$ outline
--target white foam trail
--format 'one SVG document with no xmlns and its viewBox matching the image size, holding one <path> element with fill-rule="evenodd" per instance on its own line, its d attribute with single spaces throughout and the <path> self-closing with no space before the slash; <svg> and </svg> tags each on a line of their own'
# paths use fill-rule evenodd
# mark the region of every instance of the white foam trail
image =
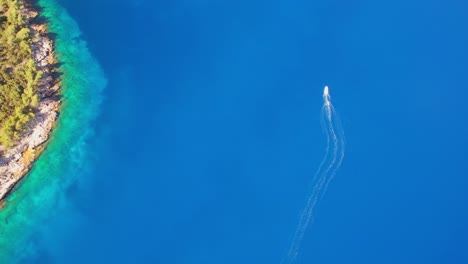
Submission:
<svg viewBox="0 0 468 264">
<path fill-rule="evenodd" d="M 313 218 L 314 209 L 318 201 L 325 192 L 330 182 L 336 174 L 341 164 L 344 157 L 344 134 L 342 130 L 340 122 L 332 105 L 328 86 L 324 86 L 323 97 L 324 102 L 321 113 L 322 115 L 321 123 L 326 135 L 327 141 L 325 155 L 319 167 L 314 176 L 313 183 L 313 187 L 307 200 L 306 205 L 300 217 L 300 220 L 295 232 L 286 256 L 281 263 L 286 264 L 290 264 L 296 261 L 300 248 L 303 239 L 308 226 Z"/>
</svg>

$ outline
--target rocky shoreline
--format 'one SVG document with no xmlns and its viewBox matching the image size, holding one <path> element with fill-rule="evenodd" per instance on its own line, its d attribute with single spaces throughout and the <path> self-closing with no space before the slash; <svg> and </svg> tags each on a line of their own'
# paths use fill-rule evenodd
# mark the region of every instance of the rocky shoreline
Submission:
<svg viewBox="0 0 468 264">
<path fill-rule="evenodd" d="M 0 150 L 3 154 L 0 158 L 0 204 L 13 189 L 16 185 L 31 168 L 33 164 L 45 147 L 45 144 L 49 138 L 58 117 L 60 104 L 58 72 L 56 70 L 56 59 L 54 53 L 54 43 L 47 31 L 45 22 L 39 22 L 37 9 L 28 1 L 23 0 L 25 8 L 23 13 L 28 22 L 29 27 L 34 36 L 32 42 L 33 58 L 36 63 L 38 68 L 43 72 L 38 91 L 40 100 L 33 119 L 28 123 L 23 136 L 18 141 L 12 149 L 4 150 L 0 145 Z"/>
</svg>

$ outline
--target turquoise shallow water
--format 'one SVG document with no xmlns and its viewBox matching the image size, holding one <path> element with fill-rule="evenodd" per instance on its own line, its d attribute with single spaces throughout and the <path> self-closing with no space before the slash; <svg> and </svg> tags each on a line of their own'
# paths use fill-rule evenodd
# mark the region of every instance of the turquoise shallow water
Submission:
<svg viewBox="0 0 468 264">
<path fill-rule="evenodd" d="M 79 181 L 86 184 L 86 173 L 93 165 L 92 158 L 89 153 L 89 141 L 93 136 L 93 129 L 91 124 L 99 113 L 99 107 L 102 100 L 101 93 L 107 82 L 99 65 L 89 52 L 86 43 L 80 38 L 81 32 L 74 20 L 70 17 L 66 11 L 53 0 L 42 0 L 38 3 L 43 9 L 42 15 L 48 19 L 50 32 L 56 34 L 56 50 L 57 56 L 62 64 L 60 69 L 63 74 L 61 91 L 63 98 L 63 102 L 59 120 L 47 147 L 23 182 L 12 195 L 8 198 L 6 207 L 0 211 L 0 263 L 27 262 L 27 258 L 35 254 L 38 249 L 35 237 L 39 237 L 42 231 L 51 226 L 52 216 L 73 209 L 63 195 Z M 69 227 L 80 221 L 78 217 L 65 224 Z M 64 236 L 66 232 L 57 232 L 56 244 L 60 242 L 60 236 Z"/>
</svg>

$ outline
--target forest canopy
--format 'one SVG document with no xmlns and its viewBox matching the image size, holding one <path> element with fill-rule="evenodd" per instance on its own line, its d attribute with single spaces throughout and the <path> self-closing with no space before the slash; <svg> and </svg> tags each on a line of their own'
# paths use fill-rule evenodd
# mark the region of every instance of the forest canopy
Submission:
<svg viewBox="0 0 468 264">
<path fill-rule="evenodd" d="M 31 120 L 34 116 L 34 108 L 38 106 L 39 98 L 37 91 L 43 73 L 37 67 L 35 60 L 34 62 L 31 46 L 34 36 L 29 28 L 24 11 L 23 1 L 14 0 L 0 0 L 0 145 L 8 147 L 11 147 L 21 134 L 27 122 Z"/>
</svg>

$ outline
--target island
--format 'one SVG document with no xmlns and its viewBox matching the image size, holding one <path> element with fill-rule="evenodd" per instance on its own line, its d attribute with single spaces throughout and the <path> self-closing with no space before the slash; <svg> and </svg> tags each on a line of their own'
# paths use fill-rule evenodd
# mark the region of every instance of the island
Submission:
<svg viewBox="0 0 468 264">
<path fill-rule="evenodd" d="M 60 103 L 60 74 L 56 57 L 54 53 L 54 46 L 53 35 L 49 34 L 47 28 L 47 22 L 40 14 L 40 8 L 30 1 L 34 0 L 0 0 L 0 155 L 0 200 L 2 202 L 32 167 L 35 161 L 44 149 L 58 118 Z"/>
</svg>

